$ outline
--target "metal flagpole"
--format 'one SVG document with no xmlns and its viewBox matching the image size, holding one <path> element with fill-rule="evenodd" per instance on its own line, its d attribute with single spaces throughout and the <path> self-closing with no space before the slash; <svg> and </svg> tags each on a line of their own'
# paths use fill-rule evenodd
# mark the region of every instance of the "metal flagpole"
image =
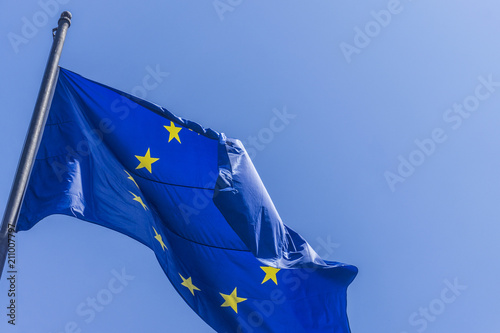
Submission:
<svg viewBox="0 0 500 333">
<path fill-rule="evenodd" d="M 53 42 L 52 46 L 37 99 L 19 163 L 6 208 L 4 214 L 2 224 L 0 230 L 0 279 L 2 274 L 8 251 L 9 235 L 15 231 L 21 207 L 36 155 L 40 144 L 57 80 L 58 69 L 58 65 L 67 31 L 71 23 L 71 13 L 65 10 L 58 21 L 58 27 L 54 29 Z"/>
</svg>

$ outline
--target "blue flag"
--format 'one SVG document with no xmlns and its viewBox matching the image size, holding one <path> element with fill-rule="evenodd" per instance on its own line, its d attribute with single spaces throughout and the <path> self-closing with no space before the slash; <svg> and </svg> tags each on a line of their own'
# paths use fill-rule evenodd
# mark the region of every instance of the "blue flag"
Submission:
<svg viewBox="0 0 500 333">
<path fill-rule="evenodd" d="M 346 290 L 358 271 L 354 266 L 322 260 L 302 237 L 283 224 L 268 194 L 241 143 L 190 121 L 175 116 L 164 108 L 87 79 L 61 68 L 48 119 L 19 218 L 17 230 L 28 230 L 45 217 L 54 214 L 65 214 L 112 229 L 129 236 L 152 249 L 168 279 L 187 304 L 209 325 L 218 332 L 296 332 L 319 333 L 325 332 L 350 333 L 346 312 Z"/>
</svg>

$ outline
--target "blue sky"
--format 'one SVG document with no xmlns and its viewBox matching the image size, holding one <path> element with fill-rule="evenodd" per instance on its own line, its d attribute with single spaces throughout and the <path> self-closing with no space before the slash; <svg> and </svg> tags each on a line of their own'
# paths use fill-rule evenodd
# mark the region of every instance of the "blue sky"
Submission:
<svg viewBox="0 0 500 333">
<path fill-rule="evenodd" d="M 256 2 L 242 0 L 198 1 L 190 4 L 170 1 L 120 1 L 32 0 L 20 2 L 1 2 L 0 29 L 2 121 L 0 125 L 0 200 L 3 213 L 51 44 L 51 32 L 62 10 L 72 11 L 73 19 L 59 64 L 86 77 L 139 96 L 168 108 L 173 113 L 242 140 L 254 152 L 253 161 L 284 221 L 304 237 L 326 259 L 355 264 L 361 271 L 348 290 L 348 311 L 352 332 L 412 333 L 417 332 L 492 332 L 500 330 L 497 277 L 500 272 L 498 254 L 500 178 L 500 90 L 499 5 L 493 1 L 474 3 L 415 0 L 370 1 L 365 3 L 288 1 Z M 68 217 L 52 216 L 17 237 L 18 294 L 16 326 L 7 324 L 8 282 L 0 280 L 0 332 L 152 332 L 213 332 L 179 297 L 162 272 L 151 250 L 118 233 Z M 92 316 L 81 316 L 86 301 L 107 289 L 111 280 L 124 272 L 123 290 Z M 281 130 L 272 130 L 274 119 L 285 112 L 290 115 Z M 148 75 L 156 77 L 156 87 L 147 90 L 144 81 Z"/>
</svg>

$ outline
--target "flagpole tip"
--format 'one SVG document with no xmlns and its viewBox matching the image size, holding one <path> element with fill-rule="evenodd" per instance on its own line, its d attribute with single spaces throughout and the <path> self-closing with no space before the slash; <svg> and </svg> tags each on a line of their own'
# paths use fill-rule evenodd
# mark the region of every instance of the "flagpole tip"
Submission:
<svg viewBox="0 0 500 333">
<path fill-rule="evenodd" d="M 61 13 L 61 16 L 58 22 L 59 25 L 62 22 L 60 21 L 65 21 L 69 24 L 67 25 L 71 25 L 72 14 L 68 11 L 65 11 Z"/>
</svg>

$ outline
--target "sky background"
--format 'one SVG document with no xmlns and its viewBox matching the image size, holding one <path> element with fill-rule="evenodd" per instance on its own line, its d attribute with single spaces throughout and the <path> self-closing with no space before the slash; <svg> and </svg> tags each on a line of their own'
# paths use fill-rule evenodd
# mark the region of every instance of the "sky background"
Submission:
<svg viewBox="0 0 500 333">
<path fill-rule="evenodd" d="M 70 0 L 12 1 L 0 2 L 0 94 L 2 120 L 0 124 L 0 210 L 3 214 L 51 45 L 51 32 L 63 10 L 72 11 L 73 18 L 59 64 L 81 75 L 164 106 L 173 113 L 242 140 L 253 153 L 253 161 L 284 222 L 302 235 L 323 258 L 357 265 L 360 273 L 348 289 L 348 312 L 352 333 L 493 332 L 500 331 L 499 240 L 500 230 L 500 26 L 500 5 L 495 1 L 467 2 L 463 1 L 389 0 L 363 2 L 206 0 L 193 2 L 163 1 Z M 8 280 L 0 280 L 0 331 L 29 333 L 104 332 L 214 332 L 182 300 L 164 275 L 151 250 L 121 234 L 72 218 L 52 215 L 16 237 L 17 275 L 16 326 L 7 324 Z M 104 290 L 118 271 L 134 277 L 89 323 L 76 312 L 79 305 Z M 271 130 L 277 112 L 292 114 L 281 131 Z M 143 81 L 152 70 L 158 72 L 156 88 L 146 90 Z"/>
</svg>

